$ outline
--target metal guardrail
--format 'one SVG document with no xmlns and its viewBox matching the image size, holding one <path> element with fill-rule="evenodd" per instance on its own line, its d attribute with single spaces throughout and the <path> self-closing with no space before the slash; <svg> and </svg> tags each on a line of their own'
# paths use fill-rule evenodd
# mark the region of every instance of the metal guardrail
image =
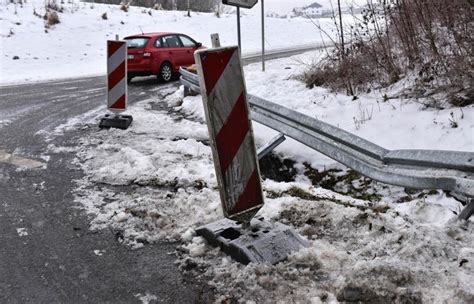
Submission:
<svg viewBox="0 0 474 304">
<path fill-rule="evenodd" d="M 458 217 L 462 219 L 468 219 L 474 211 L 474 153 L 468 152 L 430 150 L 388 150 L 353 134 L 316 119 L 261 98 L 249 94 L 248 99 L 251 110 L 251 119 L 280 132 L 353 169 L 363 175 L 378 181 L 389 184 L 416 189 L 438 189 L 455 192 L 468 197 L 468 204 Z M 199 79 L 197 75 L 184 69 L 180 69 L 182 84 L 199 94 Z"/>
</svg>

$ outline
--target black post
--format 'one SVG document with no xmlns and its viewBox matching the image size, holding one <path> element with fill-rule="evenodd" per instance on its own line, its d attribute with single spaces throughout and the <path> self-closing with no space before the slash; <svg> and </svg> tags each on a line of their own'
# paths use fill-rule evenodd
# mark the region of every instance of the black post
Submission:
<svg viewBox="0 0 474 304">
<path fill-rule="evenodd" d="M 241 48 L 241 34 L 240 17 L 240 7 L 237 7 L 237 19 L 238 41 L 238 45 L 240 53 L 242 53 Z"/>
</svg>

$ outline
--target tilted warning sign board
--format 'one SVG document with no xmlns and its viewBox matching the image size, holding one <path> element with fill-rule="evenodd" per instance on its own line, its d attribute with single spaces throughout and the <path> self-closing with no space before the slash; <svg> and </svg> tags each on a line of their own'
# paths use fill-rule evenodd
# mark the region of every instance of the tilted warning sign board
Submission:
<svg viewBox="0 0 474 304">
<path fill-rule="evenodd" d="M 126 110 L 127 104 L 127 43 L 124 41 L 109 41 L 107 43 L 107 101 L 108 109 L 113 112 L 118 113 Z"/>
<path fill-rule="evenodd" d="M 200 79 L 200 84 L 211 144 L 224 214 L 228 218 L 246 222 L 259 210 L 264 203 L 251 121 L 248 116 L 249 110 L 246 98 L 246 91 L 238 47 L 223 48 L 200 50 L 194 53 Z"/>
<path fill-rule="evenodd" d="M 247 8 L 251 8 L 259 1 L 257 0 L 222 0 L 222 3 L 225 4 L 238 7 Z"/>
</svg>

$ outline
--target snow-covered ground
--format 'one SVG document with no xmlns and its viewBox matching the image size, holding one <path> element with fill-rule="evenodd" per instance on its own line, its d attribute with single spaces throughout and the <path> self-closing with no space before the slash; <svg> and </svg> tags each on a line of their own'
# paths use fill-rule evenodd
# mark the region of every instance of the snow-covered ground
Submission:
<svg viewBox="0 0 474 304">
<path fill-rule="evenodd" d="M 76 164 L 84 170 L 86 177 L 77 181 L 76 200 L 92 216 L 91 229 L 113 228 L 123 243 L 137 249 L 159 239 L 171 239 L 181 241 L 178 263 L 183 271 L 192 271 L 208 279 L 219 297 L 216 302 L 232 299 L 244 303 L 311 303 L 347 301 L 356 299 L 381 303 L 396 302 L 462 303 L 474 300 L 474 252 L 473 219 L 463 223 L 455 220 L 462 204 L 440 191 L 418 192 L 410 196 L 401 188 L 374 183 L 371 190 L 381 198 L 378 202 L 361 200 L 314 186 L 305 174 L 303 161 L 317 168 L 337 166 L 331 160 L 289 139 L 275 151 L 280 157 L 296 159 L 297 176 L 291 182 L 276 182 L 268 179 L 263 182 L 266 204 L 259 214 L 271 221 L 277 221 L 290 225 L 310 241 L 311 246 L 293 254 L 288 260 L 277 265 L 240 265 L 195 235 L 194 229 L 222 217 L 211 152 L 207 142 L 207 133 L 200 96 L 183 98 L 183 91 L 170 88 L 156 90 L 155 94 L 132 106 L 127 113 L 134 115 L 133 125 L 127 131 L 115 130 L 92 132 L 71 150 L 77 154 Z M 305 70 L 306 63 L 319 57 L 320 53 L 314 52 L 269 62 L 266 73 L 261 73 L 259 64 L 247 65 L 245 72 L 249 92 L 261 96 L 324 120 L 389 148 L 429 148 L 473 151 L 473 106 L 463 109 L 463 118 L 457 117 L 459 128 L 452 128 L 449 122 L 451 110 L 421 110 L 422 105 L 399 100 L 383 102 L 377 94 L 362 96 L 356 101 L 344 95 L 335 95 L 322 88 L 308 89 L 293 77 Z M 275 132 L 255 123 L 258 146 L 270 139 Z M 372 108 L 370 119 L 360 124 L 354 123 L 353 117 L 359 117 L 361 109 Z M 73 120 L 69 124 L 59 127 L 56 132 L 84 127 Z M 93 110 L 86 120 L 93 126 L 97 125 L 98 115 Z M 62 147 L 50 146 L 51 153 L 63 151 Z M 361 180 L 351 181 L 356 188 Z"/>
<path fill-rule="evenodd" d="M 218 191 L 200 96 L 183 98 L 183 89 L 176 90 L 173 86 L 161 86 L 140 102 L 133 104 L 128 111 L 135 119 L 129 130 L 97 130 L 98 119 L 105 111 L 105 105 L 72 119 L 49 134 L 47 130 L 41 133 L 47 141 L 65 131 L 75 130 L 86 134 L 72 147 L 49 145 L 50 153 L 70 152 L 76 155 L 75 164 L 84 171 L 85 177 L 76 181 L 75 200 L 91 217 L 91 229 L 112 228 L 124 244 L 136 249 L 163 238 L 181 241 L 178 263 L 183 271 L 191 271 L 206 278 L 215 288 L 219 303 L 228 300 L 245 303 L 314 303 L 359 300 L 378 302 L 474 303 L 474 218 L 467 222 L 455 221 L 462 204 L 440 191 L 416 192 L 372 182 L 359 176 L 349 181 L 351 187 L 367 191 L 378 198 L 371 201 L 359 199 L 313 185 L 306 169 L 341 168 L 333 161 L 290 139 L 276 149 L 278 157 L 294 160 L 295 179 L 281 183 L 267 178 L 263 183 L 266 204 L 259 214 L 270 220 L 289 224 L 310 241 L 310 247 L 295 253 L 287 261 L 274 265 L 241 265 L 205 243 L 194 231 L 198 226 L 222 218 Z M 312 61 L 321 57 L 320 51 L 268 62 L 266 73 L 260 72 L 260 64 L 245 66 L 245 76 L 249 92 L 330 123 L 390 149 L 443 149 L 474 152 L 474 107 L 436 109 L 424 109 L 420 103 L 393 98 L 404 86 L 403 81 L 387 91 L 361 95 L 356 99 L 321 88 L 308 89 L 297 79 Z M 78 10 L 61 14 L 61 23 L 45 34 L 41 19 L 32 15 L 32 7 L 42 2 L 28 1 L 15 17 L 12 5 L 1 5 L 2 82 L 35 80 L 103 73 L 105 39 L 136 32 L 139 24 L 145 31 L 158 29 L 184 31 L 205 42 L 213 27 L 218 27 L 224 44 L 234 43 L 234 16 L 215 17 L 210 14 L 196 14 L 191 18 L 184 17 L 182 12 L 152 12 L 152 17 L 137 7 L 124 14 L 117 6 L 76 3 Z M 271 19 L 268 45 L 285 46 L 314 41 L 320 36 L 307 34 L 315 28 L 304 19 Z M 253 32 L 259 19 L 249 14 L 244 19 L 244 47 L 249 51 L 258 48 L 259 34 Z M 276 132 L 254 123 L 257 144 L 261 145 L 274 136 Z M 108 21 L 99 17 L 107 10 Z M 29 41 L 37 43 L 37 47 L 29 48 Z M 7 38 L 10 26 L 15 33 Z M 21 56 L 19 60 L 12 60 L 13 55 Z M 30 31 L 28 41 L 23 38 Z M 85 129 L 84 120 L 91 127 Z"/>
<path fill-rule="evenodd" d="M 281 16 L 284 16 L 290 14 L 294 8 L 299 8 L 306 7 L 316 2 L 317 3 L 322 6 L 322 9 L 327 10 L 337 7 L 337 1 L 335 0 L 278 0 L 265 0 L 265 7 L 267 11 L 275 13 Z M 367 3 L 367 0 L 341 0 L 340 3 L 342 8 L 351 7 L 358 7 Z M 260 1 L 254 9 L 259 11 L 260 7 L 259 5 L 261 1 Z"/>
<path fill-rule="evenodd" d="M 185 12 L 161 11 L 131 6 L 127 12 L 120 10 L 120 6 L 88 3 L 75 1 L 62 4 L 64 11 L 59 14 L 60 23 L 47 29 L 42 17 L 45 13 L 43 0 L 30 0 L 22 5 L 6 4 L 3 1 L 0 5 L 0 84 L 105 74 L 106 62 L 106 39 L 115 39 L 116 34 L 122 37 L 143 32 L 180 32 L 188 34 L 205 45 L 210 45 L 210 34 L 219 33 L 222 45 L 235 45 L 237 42 L 235 14 L 224 14 L 218 19 L 213 13 L 193 13 L 191 18 L 185 17 Z M 278 18 L 266 18 L 266 48 L 270 49 L 320 43 L 323 39 L 319 31 L 311 21 L 303 18 L 282 19 Z M 261 45 L 260 21 L 259 8 L 243 11 L 242 23 L 242 52 L 246 53 L 258 51 Z M 319 19 L 318 23 L 332 35 L 333 22 L 328 19 Z M 105 12 L 107 19 L 101 18 Z M 346 18 L 349 23 L 351 18 Z"/>
</svg>

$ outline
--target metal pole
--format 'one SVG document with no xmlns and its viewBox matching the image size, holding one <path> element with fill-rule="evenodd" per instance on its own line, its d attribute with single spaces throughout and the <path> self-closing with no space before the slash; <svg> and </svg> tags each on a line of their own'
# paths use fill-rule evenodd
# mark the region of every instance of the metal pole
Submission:
<svg viewBox="0 0 474 304">
<path fill-rule="evenodd" d="M 237 7 L 237 20 L 238 36 L 238 45 L 240 53 L 242 53 L 241 48 L 241 34 L 240 17 L 240 7 Z"/>
<path fill-rule="evenodd" d="M 265 20 L 264 5 L 264 0 L 261 0 L 261 22 L 262 40 L 262 71 L 265 71 L 265 27 L 264 29 L 265 25 L 264 18 Z"/>
</svg>

